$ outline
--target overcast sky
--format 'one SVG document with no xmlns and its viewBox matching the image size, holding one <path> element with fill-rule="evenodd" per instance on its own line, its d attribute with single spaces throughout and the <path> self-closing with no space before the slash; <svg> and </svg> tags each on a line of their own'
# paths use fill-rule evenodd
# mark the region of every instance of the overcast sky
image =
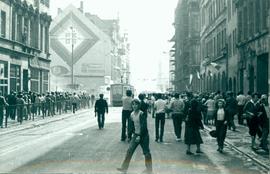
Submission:
<svg viewBox="0 0 270 174">
<path fill-rule="evenodd" d="M 169 73 L 168 66 L 169 57 L 168 53 L 172 45 L 173 44 L 167 41 L 173 36 L 174 30 L 172 23 L 174 19 L 174 11 L 177 4 L 177 0 L 84 0 L 84 11 L 89 12 L 105 19 L 117 18 L 117 14 L 119 13 L 121 30 L 128 33 L 131 46 L 131 51 L 130 55 L 131 65 L 132 82 L 140 92 L 146 85 L 148 89 L 154 89 L 157 81 L 151 81 L 157 77 L 158 71 L 158 64 L 159 60 L 162 60 L 162 67 L 163 75 L 167 78 Z M 51 13 L 52 17 L 55 17 L 58 7 L 63 9 L 71 3 L 79 8 L 80 0 L 53 0 L 51 3 Z"/>
</svg>

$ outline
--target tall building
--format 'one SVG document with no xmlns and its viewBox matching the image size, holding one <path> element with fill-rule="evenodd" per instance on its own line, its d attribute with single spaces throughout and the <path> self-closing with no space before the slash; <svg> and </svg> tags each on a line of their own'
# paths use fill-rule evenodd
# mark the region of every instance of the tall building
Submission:
<svg viewBox="0 0 270 174">
<path fill-rule="evenodd" d="M 0 25 L 0 89 L 4 95 L 12 91 L 32 91 L 41 93 L 49 91 L 49 75 L 50 66 L 49 37 L 49 29 L 51 21 L 51 17 L 48 13 L 49 9 L 49 0 L 44 0 L 40 1 L 36 0 L 29 0 L 25 1 L 17 0 L 0 0 L 0 9 L 1 11 L 0 16 L 1 20 Z"/>
<path fill-rule="evenodd" d="M 201 83 L 201 90 L 210 92 L 220 90 L 225 92 L 228 88 L 228 66 L 227 41 L 227 33 L 226 35 L 227 27 L 227 5 L 226 0 L 216 0 L 218 1 L 210 0 L 202 0 L 200 6 L 200 15 L 201 31 L 200 36 L 201 48 L 200 55 L 201 61 L 200 73 L 202 78 Z"/>
<path fill-rule="evenodd" d="M 238 27 L 237 45 L 239 52 L 239 57 L 238 66 L 239 70 L 238 73 L 239 89 L 245 92 L 251 92 L 268 93 L 269 91 L 268 87 L 269 83 L 269 43 L 269 26 L 267 26 L 267 20 L 269 13 L 269 0 L 235 0 L 236 5 L 238 18 L 237 29 Z"/>
<path fill-rule="evenodd" d="M 179 0 L 177 7 L 175 11 L 175 20 L 174 24 L 175 28 L 175 35 L 170 41 L 175 42 L 174 48 L 175 47 L 174 61 L 175 61 L 174 85 L 176 91 L 190 90 L 191 89 L 195 91 L 199 91 L 199 80 L 196 75 L 199 70 L 200 65 L 199 52 L 200 45 L 199 11 L 200 13 L 199 6 L 199 0 Z"/>
<path fill-rule="evenodd" d="M 234 0 L 227 0 L 227 24 L 226 28 L 227 46 L 227 50 L 226 50 L 228 62 L 226 69 L 228 73 L 228 90 L 233 91 L 236 95 L 240 90 L 239 86 L 237 82 L 238 82 L 238 63 L 239 59 L 237 45 L 237 20 L 237 14 L 235 2 Z"/>
<path fill-rule="evenodd" d="M 51 37 L 51 54 L 52 52 L 51 75 L 52 80 L 51 87 L 52 90 L 80 89 L 96 94 L 100 91 L 100 87 L 108 86 L 112 83 L 119 83 L 123 82 L 124 71 L 129 73 L 129 68 L 124 67 L 123 62 L 124 56 L 127 63 L 126 58 L 128 52 L 124 44 L 123 38 L 121 38 L 119 30 L 119 19 L 105 20 L 100 18 L 96 15 L 84 12 L 82 1 L 79 9 L 70 4 L 65 10 L 59 10 L 59 13 L 52 22 L 52 26 L 50 31 Z M 127 38 L 125 38 L 125 44 L 127 44 Z"/>
</svg>

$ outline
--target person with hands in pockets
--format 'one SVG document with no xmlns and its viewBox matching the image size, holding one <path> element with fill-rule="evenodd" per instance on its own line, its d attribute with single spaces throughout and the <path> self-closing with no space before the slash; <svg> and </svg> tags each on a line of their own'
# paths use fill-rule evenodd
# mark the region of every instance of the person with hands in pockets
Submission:
<svg viewBox="0 0 270 174">
<path fill-rule="evenodd" d="M 95 113 L 95 118 L 97 115 L 97 118 L 99 129 L 103 129 L 104 128 L 105 116 L 105 111 L 108 115 L 108 105 L 106 100 L 102 98 L 105 96 L 102 94 L 98 95 L 100 96 L 100 99 L 96 101 L 94 109 Z"/>
<path fill-rule="evenodd" d="M 140 109 L 141 102 L 137 99 L 132 100 L 132 105 L 133 111 L 130 118 L 131 122 L 131 127 L 130 131 L 132 132 L 132 137 L 124 160 L 120 168 L 117 168 L 117 170 L 126 173 L 128 169 L 130 161 L 138 145 L 140 145 L 143 151 L 143 153 L 145 157 L 145 163 L 146 169 L 142 172 L 145 173 L 151 174 L 152 172 L 152 159 L 149 146 L 149 137 L 147 125 L 147 117 Z"/>
</svg>

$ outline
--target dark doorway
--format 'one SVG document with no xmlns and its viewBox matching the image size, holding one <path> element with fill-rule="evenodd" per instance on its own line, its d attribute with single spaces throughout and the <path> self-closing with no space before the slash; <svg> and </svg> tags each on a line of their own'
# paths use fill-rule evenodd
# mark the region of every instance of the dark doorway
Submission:
<svg viewBox="0 0 270 174">
<path fill-rule="evenodd" d="M 229 78 L 229 89 L 227 90 L 232 91 L 232 78 Z"/>
<path fill-rule="evenodd" d="M 239 91 L 244 91 L 244 69 L 240 69 L 239 74 Z"/>
<path fill-rule="evenodd" d="M 268 54 L 265 54 L 258 56 L 257 63 L 257 92 L 261 93 L 262 94 L 268 94 Z"/>
<path fill-rule="evenodd" d="M 251 65 L 249 67 L 249 90 L 252 94 L 254 91 L 254 67 L 255 66 Z"/>
<path fill-rule="evenodd" d="M 25 69 L 23 71 L 23 91 L 28 91 L 28 71 L 29 70 Z"/>
</svg>

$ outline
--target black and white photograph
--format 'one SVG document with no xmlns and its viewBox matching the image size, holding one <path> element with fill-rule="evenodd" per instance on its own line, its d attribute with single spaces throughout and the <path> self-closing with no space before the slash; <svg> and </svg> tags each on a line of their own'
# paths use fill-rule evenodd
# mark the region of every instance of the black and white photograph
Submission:
<svg viewBox="0 0 270 174">
<path fill-rule="evenodd" d="M 269 138 L 270 118 L 270 0 L 0 0 L 0 174 L 270 174 Z"/>
</svg>

